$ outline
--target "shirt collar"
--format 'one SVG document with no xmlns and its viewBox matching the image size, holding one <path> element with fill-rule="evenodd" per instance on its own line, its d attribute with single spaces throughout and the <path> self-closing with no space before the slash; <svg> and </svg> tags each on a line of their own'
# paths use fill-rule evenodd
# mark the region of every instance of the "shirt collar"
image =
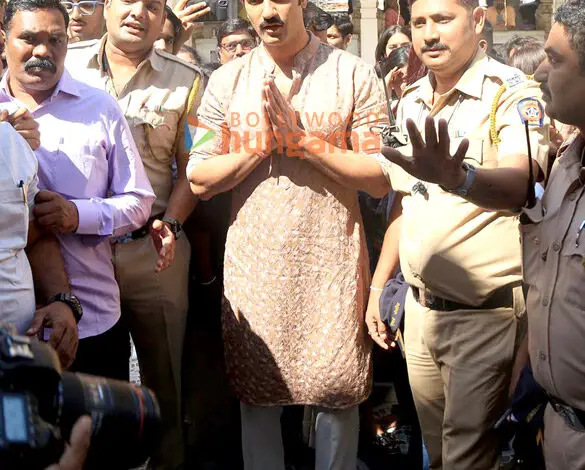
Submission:
<svg viewBox="0 0 585 470">
<path fill-rule="evenodd" d="M 578 133 L 567 141 L 562 144 L 558 152 L 558 164 L 564 167 L 568 168 L 576 164 L 581 168 L 581 160 L 582 154 L 585 148 L 585 140 L 581 133 Z"/>
<path fill-rule="evenodd" d="M 482 97 L 484 78 L 486 74 L 486 66 L 489 59 L 487 56 L 482 50 L 478 50 L 478 52 L 468 68 L 463 75 L 455 87 L 456 89 L 465 94 L 474 98 L 479 99 Z"/>
<path fill-rule="evenodd" d="M 106 70 L 105 64 L 103 60 L 105 56 L 104 52 L 107 39 L 107 34 L 105 34 L 100 41 L 100 42 L 93 46 L 94 52 L 90 57 L 87 65 L 91 67 L 98 68 L 101 72 L 105 72 Z M 164 71 L 164 59 L 160 54 L 158 50 L 153 47 L 150 51 L 145 60 L 150 62 L 152 68 L 158 72 Z"/>
<path fill-rule="evenodd" d="M 71 76 L 68 71 L 64 68 L 63 73 L 53 92 L 46 102 L 52 101 L 58 94 L 63 93 L 77 97 L 81 96 L 77 83 Z M 0 92 L 11 98 L 14 98 L 10 92 L 8 85 L 9 72 L 7 70 L 6 72 L 0 81 Z"/>
<path fill-rule="evenodd" d="M 478 52 L 467 69 L 459 80 L 454 89 L 473 98 L 479 99 L 482 97 L 484 77 L 485 77 L 487 61 L 490 60 L 482 50 L 478 50 Z M 434 90 L 431 80 L 432 76 L 432 71 L 420 81 L 419 88 L 419 98 L 428 103 L 432 103 Z"/>
</svg>

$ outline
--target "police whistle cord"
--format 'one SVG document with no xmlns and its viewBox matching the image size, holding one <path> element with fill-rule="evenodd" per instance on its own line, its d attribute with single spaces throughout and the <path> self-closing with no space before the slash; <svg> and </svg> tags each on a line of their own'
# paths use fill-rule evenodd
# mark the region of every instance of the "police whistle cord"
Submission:
<svg viewBox="0 0 585 470">
<path fill-rule="evenodd" d="M 534 187 L 535 183 L 534 179 L 533 160 L 531 148 L 531 144 L 529 130 L 529 124 L 527 120 L 524 123 L 527 143 L 529 162 L 529 174 L 527 188 L 527 207 L 530 208 L 534 207 L 536 202 L 535 199 L 535 189 Z"/>
</svg>

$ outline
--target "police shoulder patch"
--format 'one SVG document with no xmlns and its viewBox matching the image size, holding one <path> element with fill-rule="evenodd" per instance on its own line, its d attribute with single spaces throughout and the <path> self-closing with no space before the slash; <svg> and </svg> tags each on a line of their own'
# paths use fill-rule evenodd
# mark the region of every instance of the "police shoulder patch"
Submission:
<svg viewBox="0 0 585 470">
<path fill-rule="evenodd" d="M 535 126 L 542 127 L 544 123 L 545 112 L 542 103 L 538 99 L 534 98 L 525 98 L 518 102 L 517 107 L 520 117 L 522 124 L 528 123 L 530 125 Z"/>
</svg>

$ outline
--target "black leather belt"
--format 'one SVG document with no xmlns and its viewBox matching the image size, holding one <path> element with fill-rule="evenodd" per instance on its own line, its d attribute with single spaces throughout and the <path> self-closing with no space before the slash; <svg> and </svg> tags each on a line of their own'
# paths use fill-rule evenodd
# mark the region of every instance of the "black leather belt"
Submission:
<svg viewBox="0 0 585 470">
<path fill-rule="evenodd" d="M 123 244 L 134 240 L 141 239 L 145 237 L 150 233 L 150 229 L 154 221 L 162 218 L 165 214 L 161 214 L 154 216 L 150 217 L 145 225 L 134 231 L 118 237 L 115 237 L 112 239 L 113 243 L 119 243 Z"/>
<path fill-rule="evenodd" d="M 432 310 L 441 311 L 470 310 L 491 310 L 499 308 L 509 308 L 513 307 L 514 303 L 513 287 L 506 286 L 497 290 L 482 304 L 478 306 L 472 306 L 453 301 L 435 296 L 429 290 L 412 287 L 413 294 L 416 301 L 421 305 Z"/>
<path fill-rule="evenodd" d="M 572 429 L 579 432 L 585 432 L 585 412 L 568 405 L 563 401 L 551 395 L 548 395 L 549 402 L 556 413 L 563 418 L 566 424 Z"/>
</svg>

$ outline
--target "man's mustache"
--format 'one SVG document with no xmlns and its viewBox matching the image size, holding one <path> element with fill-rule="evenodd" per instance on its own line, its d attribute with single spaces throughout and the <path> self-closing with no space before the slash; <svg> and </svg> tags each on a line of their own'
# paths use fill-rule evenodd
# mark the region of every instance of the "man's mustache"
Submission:
<svg viewBox="0 0 585 470">
<path fill-rule="evenodd" d="M 421 53 L 423 53 L 431 51 L 436 51 L 449 50 L 448 46 L 442 43 L 438 42 L 431 44 L 425 44 L 421 49 Z"/>
<path fill-rule="evenodd" d="M 51 60 L 42 58 L 35 58 L 30 60 L 25 64 L 24 68 L 27 73 L 32 69 L 38 68 L 47 70 L 54 73 L 56 72 L 56 65 Z"/>
<path fill-rule="evenodd" d="M 262 29 L 273 26 L 282 26 L 285 24 L 284 23 L 281 19 L 277 17 L 273 17 L 273 18 L 266 19 L 260 24 L 260 28 Z"/>
</svg>

